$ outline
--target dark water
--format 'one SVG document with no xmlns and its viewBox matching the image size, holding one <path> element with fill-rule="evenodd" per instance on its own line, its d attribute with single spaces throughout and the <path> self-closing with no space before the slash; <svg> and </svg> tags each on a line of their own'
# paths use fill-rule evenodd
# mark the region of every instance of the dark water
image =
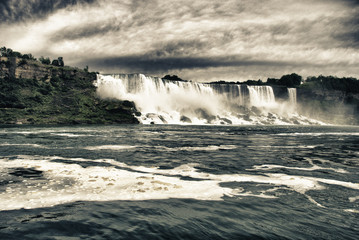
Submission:
<svg viewBox="0 0 359 240">
<path fill-rule="evenodd" d="M 246 126 L 139 126 L 34 127 L 0 128 L 0 239 L 359 239 L 359 127 L 326 127 Z"/>
</svg>

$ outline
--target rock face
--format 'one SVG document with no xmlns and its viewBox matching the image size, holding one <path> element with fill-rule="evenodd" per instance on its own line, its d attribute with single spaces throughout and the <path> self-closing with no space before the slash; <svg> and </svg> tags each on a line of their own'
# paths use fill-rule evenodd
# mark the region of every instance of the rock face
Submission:
<svg viewBox="0 0 359 240">
<path fill-rule="evenodd" d="M 289 98 L 288 93 L 288 88 L 284 86 L 271 86 L 273 90 L 276 100 L 284 100 L 284 101 L 288 99 Z"/>
<path fill-rule="evenodd" d="M 7 58 L 9 57 L 0 57 L 0 78 L 9 77 L 20 78 L 25 79 L 48 80 L 52 77 L 56 76 L 60 77 L 66 74 L 72 77 L 82 77 L 82 78 L 86 77 L 86 72 L 79 69 L 68 67 L 62 67 L 50 65 L 46 65 L 34 60 L 24 60 L 17 58 L 13 57 Z"/>
<path fill-rule="evenodd" d="M 1 57 L 0 64 L 0 124 L 92 124 L 133 123 L 138 123 L 138 121 L 133 115 L 137 111 L 135 106 L 132 102 L 111 100 L 102 100 L 97 97 L 96 93 L 96 89 L 93 83 L 96 78 L 96 73 L 92 73 L 75 68 L 46 65 L 36 61 L 30 60 L 25 61 L 14 58 L 7 58 Z"/>
<path fill-rule="evenodd" d="M 343 91 L 322 89 L 320 88 L 298 88 L 297 92 L 298 110 L 301 114 L 335 124 L 350 124 L 359 125 L 359 94 L 352 93 L 348 93 Z"/>
</svg>

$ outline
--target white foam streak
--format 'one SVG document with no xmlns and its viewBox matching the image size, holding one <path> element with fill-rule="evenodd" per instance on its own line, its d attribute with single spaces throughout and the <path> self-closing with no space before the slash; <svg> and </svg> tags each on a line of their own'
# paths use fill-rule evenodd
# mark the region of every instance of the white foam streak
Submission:
<svg viewBox="0 0 359 240">
<path fill-rule="evenodd" d="M 0 159 L 0 169 L 2 177 L 8 180 L 8 184 L 4 187 L 4 191 L 0 193 L 1 210 L 10 210 L 14 209 L 48 207 L 55 205 L 77 201 L 101 201 L 124 200 L 141 200 L 179 198 L 188 198 L 200 200 L 220 200 L 225 196 L 276 198 L 272 193 L 283 187 L 304 195 L 311 201 L 320 206 L 322 206 L 305 193 L 310 190 L 321 190 L 326 188 L 321 183 L 340 186 L 352 189 L 359 190 L 359 184 L 329 179 L 269 173 L 262 175 L 234 174 L 212 174 L 198 171 L 195 164 L 187 164 L 171 169 L 160 169 L 156 167 L 133 166 L 110 159 L 90 159 L 35 156 L 18 156 L 16 160 Z M 273 185 L 273 188 L 258 193 L 244 192 L 242 188 L 231 189 L 220 185 L 227 182 L 247 182 Z M 19 168 L 36 170 L 41 172 L 41 177 L 18 178 L 10 173 Z M 80 162 L 108 163 L 108 166 L 92 166 L 82 167 Z M 58 160 L 71 160 L 71 164 L 59 162 Z M 192 177 L 191 181 L 180 179 L 183 177 Z M 356 201 L 358 198 L 353 198 L 349 201 Z"/>
<path fill-rule="evenodd" d="M 160 146 L 156 147 L 156 149 L 161 150 L 173 152 L 180 151 L 209 151 L 228 150 L 235 149 L 238 147 L 234 145 L 218 145 L 220 146 L 214 145 L 208 145 L 210 146 L 196 147 L 179 147 L 171 148 L 163 146 Z"/>
<path fill-rule="evenodd" d="M 103 145 L 99 146 L 92 146 L 84 147 L 84 149 L 93 151 L 98 150 L 113 150 L 118 151 L 131 149 L 136 148 L 136 146 L 122 145 Z"/>
<path fill-rule="evenodd" d="M 328 170 L 340 173 L 346 173 L 348 172 L 343 169 L 327 168 L 326 168 L 315 165 L 311 165 L 313 166 L 307 168 L 295 167 L 290 167 L 279 165 L 269 164 L 267 164 L 263 165 L 259 165 L 253 166 L 253 169 L 246 169 L 249 170 L 266 170 L 264 171 L 275 169 L 287 169 L 305 171 L 309 171 L 324 170 Z"/>
<path fill-rule="evenodd" d="M 318 133 L 314 132 L 310 133 L 311 132 L 307 132 L 305 133 L 284 133 L 274 134 L 272 135 L 287 136 L 321 136 L 332 135 L 349 136 L 359 136 L 359 132 L 322 132 Z"/>
<path fill-rule="evenodd" d="M 28 147 L 41 148 L 47 148 L 46 146 L 37 144 L 16 144 L 6 143 L 2 143 L 4 144 L 0 144 L 0 146 L 23 146 L 27 147 L 28 145 Z"/>
<path fill-rule="evenodd" d="M 359 196 L 354 196 L 356 197 L 350 197 L 349 200 L 350 202 L 354 202 L 358 200 L 359 200 Z"/>
<path fill-rule="evenodd" d="M 8 210 L 24 208 L 30 208 L 49 207 L 54 205 L 77 201 L 96 201 L 129 200 L 164 199 L 173 198 L 191 198 L 201 200 L 219 200 L 225 195 L 232 195 L 233 189 L 220 187 L 218 181 L 211 180 L 201 181 L 188 181 L 182 180 L 178 177 L 172 177 L 151 174 L 120 169 L 112 167 L 88 167 L 84 168 L 77 164 L 65 164 L 57 162 L 52 162 L 51 159 L 62 159 L 55 157 L 49 158 L 39 157 L 39 159 L 34 159 L 34 157 L 23 156 L 16 160 L 1 160 L 1 172 L 8 171 L 14 168 L 29 168 L 38 170 L 43 172 L 44 179 L 30 180 L 25 183 L 12 183 L 8 184 L 6 190 L 0 194 L 1 210 Z M 97 162 L 117 163 L 114 160 L 98 160 Z M 78 161 L 92 161 L 83 159 L 70 159 Z M 125 167 L 126 165 L 119 163 L 118 166 Z"/>
</svg>

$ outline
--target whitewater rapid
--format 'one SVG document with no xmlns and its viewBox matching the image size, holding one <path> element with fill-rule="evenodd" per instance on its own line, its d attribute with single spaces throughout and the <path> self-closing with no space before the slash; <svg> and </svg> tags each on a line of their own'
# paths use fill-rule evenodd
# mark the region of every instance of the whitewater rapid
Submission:
<svg viewBox="0 0 359 240">
<path fill-rule="evenodd" d="M 95 84 L 97 88 L 97 94 L 102 98 L 108 98 L 133 101 L 138 111 L 138 116 L 139 121 L 145 124 L 155 123 L 156 124 L 233 124 L 237 125 L 244 124 L 318 124 L 318 122 L 299 115 L 295 112 L 296 106 L 296 88 L 288 88 L 288 99 L 277 101 L 271 86 L 251 86 L 243 84 L 200 83 L 188 81 L 177 81 L 167 80 L 156 77 L 151 77 L 140 74 L 116 74 L 114 75 L 98 75 Z"/>
</svg>

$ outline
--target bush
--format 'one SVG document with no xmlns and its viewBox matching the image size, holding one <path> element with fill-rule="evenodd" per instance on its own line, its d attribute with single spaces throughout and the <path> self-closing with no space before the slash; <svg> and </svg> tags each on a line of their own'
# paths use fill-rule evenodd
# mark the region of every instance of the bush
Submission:
<svg viewBox="0 0 359 240">
<path fill-rule="evenodd" d="M 318 88 L 320 87 L 325 89 L 332 90 L 337 90 L 342 91 L 348 93 L 359 93 L 359 80 L 355 78 L 340 78 L 332 76 L 323 76 L 321 75 L 317 77 L 308 77 L 305 85 L 309 85 L 310 84 Z"/>
<path fill-rule="evenodd" d="M 52 61 L 51 65 L 56 66 L 60 66 L 59 63 L 59 61 L 55 59 L 55 60 Z"/>
<path fill-rule="evenodd" d="M 21 59 L 18 64 L 18 66 L 22 66 L 27 64 L 27 60 L 23 59 Z"/>
<path fill-rule="evenodd" d="M 46 57 L 48 58 L 44 58 L 42 55 L 39 59 L 39 60 L 42 64 L 49 65 L 51 63 L 50 58 Z"/>
<path fill-rule="evenodd" d="M 280 85 L 288 87 L 296 87 L 300 85 L 302 81 L 302 77 L 299 75 L 295 73 L 293 73 L 289 75 L 283 75 L 280 79 L 270 78 L 267 79 L 267 84 L 274 85 Z"/>
</svg>

